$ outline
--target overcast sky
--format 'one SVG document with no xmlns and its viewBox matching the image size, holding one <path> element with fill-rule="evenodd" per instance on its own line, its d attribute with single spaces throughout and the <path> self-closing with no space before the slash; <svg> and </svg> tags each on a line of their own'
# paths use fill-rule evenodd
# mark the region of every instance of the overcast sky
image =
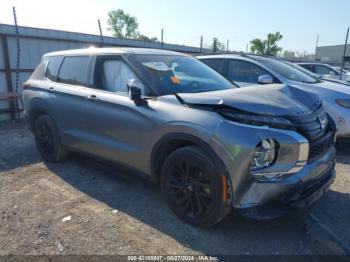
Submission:
<svg viewBox="0 0 350 262">
<path fill-rule="evenodd" d="M 107 30 L 107 13 L 112 10 L 121 9 L 138 19 L 140 33 L 160 38 L 161 27 L 165 30 L 164 42 L 199 46 L 200 36 L 204 35 L 204 41 L 210 43 L 212 38 L 216 37 L 223 42 L 230 41 L 230 50 L 245 51 L 247 43 L 254 38 L 261 38 L 270 32 L 280 31 L 284 37 L 280 44 L 285 50 L 314 52 L 317 34 L 320 34 L 319 45 L 344 44 L 346 30 L 350 25 L 350 0 L 229 0 L 101 0 L 0 0 L 0 23 L 13 24 L 12 6 L 16 6 L 19 25 L 98 34 L 97 19 L 101 19 L 105 35 L 111 35 Z"/>
</svg>

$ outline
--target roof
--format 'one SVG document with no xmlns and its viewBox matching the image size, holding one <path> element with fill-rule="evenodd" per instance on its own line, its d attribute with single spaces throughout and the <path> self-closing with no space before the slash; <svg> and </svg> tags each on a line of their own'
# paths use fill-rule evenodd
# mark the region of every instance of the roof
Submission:
<svg viewBox="0 0 350 262">
<path fill-rule="evenodd" d="M 198 59 L 206 59 L 225 58 L 234 58 L 255 59 L 259 60 L 260 59 L 278 59 L 277 57 L 273 57 L 264 55 L 250 54 L 240 53 L 242 54 L 231 54 L 227 53 L 229 54 L 225 54 L 209 55 L 197 56 Z"/>
<path fill-rule="evenodd" d="M 310 64 L 311 65 L 329 65 L 325 63 L 310 62 L 297 62 L 297 64 L 302 65 L 306 65 Z"/>
<path fill-rule="evenodd" d="M 234 58 L 243 57 L 242 55 L 238 54 L 220 54 L 216 55 L 209 55 L 197 56 L 198 59 L 203 59 L 207 58 L 208 59 L 223 58 Z"/>
<path fill-rule="evenodd" d="M 104 54 L 133 54 L 164 55 L 169 55 L 186 56 L 188 55 L 178 52 L 165 50 L 161 49 L 143 48 L 128 48 L 120 47 L 122 48 L 117 47 L 119 48 L 93 48 L 79 49 L 62 51 L 58 51 L 45 54 L 44 56 L 56 56 L 83 55 Z"/>
</svg>

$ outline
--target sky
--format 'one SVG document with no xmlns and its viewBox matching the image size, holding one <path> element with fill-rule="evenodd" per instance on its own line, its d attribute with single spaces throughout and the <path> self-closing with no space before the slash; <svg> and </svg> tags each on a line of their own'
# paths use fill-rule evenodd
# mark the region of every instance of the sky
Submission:
<svg viewBox="0 0 350 262">
<path fill-rule="evenodd" d="M 222 42 L 226 44 L 229 39 L 229 50 L 245 51 L 249 41 L 255 38 L 264 38 L 268 33 L 279 31 L 284 36 L 279 45 L 285 50 L 313 53 L 315 49 L 317 34 L 319 34 L 319 46 L 341 44 L 345 41 L 346 30 L 350 25 L 350 0 L 232 0 L 111 0 L 0 0 L 0 23 L 13 24 L 12 6 L 16 7 L 19 25 L 86 33 L 98 34 L 97 18 L 101 20 L 104 35 L 112 35 L 107 29 L 108 11 L 122 9 L 131 15 L 137 17 L 140 32 L 150 37 L 154 36 L 160 39 L 161 29 L 164 28 L 164 42 L 171 43 L 199 46 L 201 35 L 204 39 L 204 43 L 210 44 L 215 36 Z"/>
</svg>

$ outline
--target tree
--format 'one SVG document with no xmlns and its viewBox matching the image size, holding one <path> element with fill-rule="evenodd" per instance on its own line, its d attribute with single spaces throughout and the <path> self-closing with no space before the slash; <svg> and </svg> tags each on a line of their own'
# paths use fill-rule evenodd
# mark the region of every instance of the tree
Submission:
<svg viewBox="0 0 350 262">
<path fill-rule="evenodd" d="M 119 9 L 115 11 L 110 11 L 108 14 L 108 23 L 109 27 L 108 30 L 112 32 L 113 36 L 118 37 L 116 38 L 137 39 L 142 41 L 153 42 L 159 42 L 159 40 L 155 37 L 149 37 L 139 33 L 138 29 L 138 25 L 137 18 L 130 15 L 126 13 L 123 10 Z"/>
<path fill-rule="evenodd" d="M 282 48 L 277 45 L 278 43 L 283 37 L 280 33 L 281 32 L 278 32 L 274 33 L 270 33 L 267 35 L 267 39 L 263 40 L 257 38 L 250 41 L 251 47 L 251 52 L 259 54 L 266 55 L 276 56 L 278 52 L 282 51 Z"/>
<path fill-rule="evenodd" d="M 219 38 L 214 37 L 216 38 L 213 38 L 213 42 L 211 47 L 214 53 L 220 50 L 225 50 L 225 45 L 221 42 L 217 39 Z"/>
<path fill-rule="evenodd" d="M 137 38 L 139 40 L 147 42 L 159 42 L 159 40 L 155 37 L 151 37 L 151 38 L 147 36 L 140 34 L 139 34 Z"/>
<path fill-rule="evenodd" d="M 108 24 L 110 27 L 108 28 L 112 33 L 114 37 L 121 38 L 134 39 L 138 37 L 139 33 L 138 32 L 138 27 L 137 18 L 129 15 L 119 8 L 118 10 L 110 11 L 108 14 Z"/>
</svg>

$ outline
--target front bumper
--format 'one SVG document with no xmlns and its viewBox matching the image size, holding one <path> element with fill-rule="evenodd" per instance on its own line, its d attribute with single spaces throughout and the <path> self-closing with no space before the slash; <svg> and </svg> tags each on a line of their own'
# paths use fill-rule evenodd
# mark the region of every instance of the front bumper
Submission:
<svg viewBox="0 0 350 262">
<path fill-rule="evenodd" d="M 309 207 L 325 194 L 328 190 L 333 182 L 336 176 L 336 172 L 334 166 L 322 174 L 317 178 L 307 182 L 301 184 L 300 186 L 293 189 L 281 198 L 281 202 L 288 206 L 295 207 Z"/>
<path fill-rule="evenodd" d="M 282 130 L 264 127 L 241 125 L 235 130 L 235 124 L 223 122 L 216 131 L 215 135 L 211 141 L 211 145 L 224 162 L 230 177 L 232 186 L 232 206 L 237 209 L 246 209 L 264 206 L 276 201 L 287 205 L 296 206 L 306 206 L 314 202 L 327 190 L 334 179 L 335 173 L 334 168 L 336 151 L 334 145 L 330 144 L 314 161 L 309 161 L 300 168 L 295 169 L 299 162 L 301 142 L 305 141 L 304 137 L 293 131 Z M 279 172 L 288 174 L 281 179 L 279 180 L 258 181 L 251 175 L 249 170 L 251 163 L 252 155 L 258 142 L 266 138 L 272 138 L 279 142 L 280 146 L 278 159 L 271 167 L 269 171 L 274 173 Z M 288 170 L 294 171 L 289 174 Z"/>
<path fill-rule="evenodd" d="M 287 205 L 300 207 L 310 205 L 316 201 L 329 187 L 333 181 L 335 176 L 335 148 L 331 147 L 328 151 L 323 154 L 323 156 L 313 163 L 305 165 L 303 169 L 299 173 L 292 175 L 288 178 L 280 182 L 255 182 L 250 185 L 241 197 L 239 202 L 236 207 L 239 208 L 246 208 L 265 205 L 271 202 L 280 201 Z"/>
</svg>

